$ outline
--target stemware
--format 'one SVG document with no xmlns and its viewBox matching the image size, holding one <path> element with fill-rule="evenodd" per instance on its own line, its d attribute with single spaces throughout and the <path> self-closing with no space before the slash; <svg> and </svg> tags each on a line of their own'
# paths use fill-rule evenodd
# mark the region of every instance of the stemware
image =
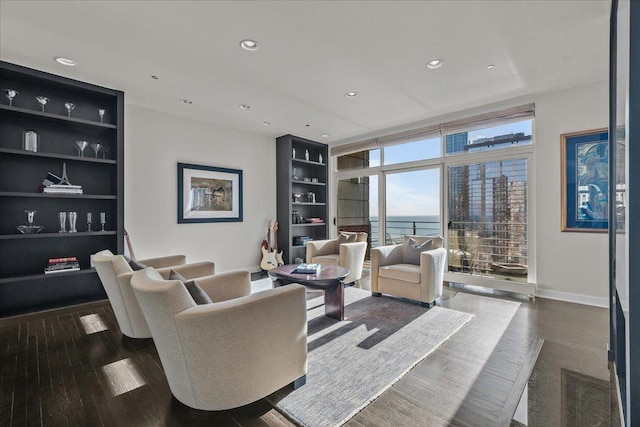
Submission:
<svg viewBox="0 0 640 427">
<path fill-rule="evenodd" d="M 101 211 L 100 216 L 101 231 L 105 232 L 106 217 L 106 213 Z"/>
<path fill-rule="evenodd" d="M 106 159 L 106 154 L 111 150 L 108 147 L 104 146 L 103 145 L 100 149 L 100 150 L 102 153 L 102 158 L 105 159 Z"/>
<path fill-rule="evenodd" d="M 87 214 L 87 230 L 88 232 L 92 232 L 92 214 L 93 213 L 89 212 Z"/>
<path fill-rule="evenodd" d="M 42 96 L 37 96 L 36 98 L 39 103 L 41 104 L 42 112 L 45 112 L 45 106 L 48 102 L 50 100 L 46 97 Z"/>
<path fill-rule="evenodd" d="M 98 158 L 98 154 L 102 146 L 102 144 L 96 143 L 92 143 L 91 146 L 93 149 L 95 153 L 95 158 Z"/>
<path fill-rule="evenodd" d="M 60 228 L 59 233 L 65 233 L 66 231 L 66 212 L 59 212 L 59 222 Z"/>
<path fill-rule="evenodd" d="M 88 142 L 86 141 L 75 141 L 76 146 L 77 145 L 79 157 L 84 157 L 83 153 L 85 149 L 88 145 Z"/>
<path fill-rule="evenodd" d="M 69 212 L 69 233 L 73 233 L 77 232 L 76 228 L 77 212 L 73 211 L 71 212 Z"/>
<path fill-rule="evenodd" d="M 44 227 L 42 226 L 34 225 L 34 218 L 36 211 L 25 210 L 24 212 L 27 213 L 27 219 L 28 225 L 21 225 L 17 227 L 18 231 L 23 234 L 32 234 L 39 233 Z"/>
<path fill-rule="evenodd" d="M 76 105 L 70 102 L 66 102 L 64 105 L 68 112 L 68 117 L 70 117 L 71 111 L 75 109 Z"/>
<path fill-rule="evenodd" d="M 98 108 L 98 113 L 100 118 L 100 122 L 103 123 L 104 121 L 104 117 L 106 110 L 104 108 L 100 108 L 99 110 Z"/>
<path fill-rule="evenodd" d="M 19 94 L 19 92 L 13 89 L 7 88 L 5 89 L 3 89 L 3 91 L 8 99 L 9 99 L 9 106 L 12 106 L 12 102 L 14 97 Z"/>
</svg>

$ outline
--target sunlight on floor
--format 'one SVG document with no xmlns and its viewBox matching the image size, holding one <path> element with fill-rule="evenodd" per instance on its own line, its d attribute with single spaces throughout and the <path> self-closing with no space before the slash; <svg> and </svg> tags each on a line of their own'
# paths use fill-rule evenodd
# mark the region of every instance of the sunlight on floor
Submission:
<svg viewBox="0 0 640 427">
<path fill-rule="evenodd" d="M 108 329 L 108 328 L 101 318 L 99 314 L 89 314 L 91 315 L 80 316 L 79 319 L 87 335 L 103 331 Z"/>
<path fill-rule="evenodd" d="M 111 392 L 114 397 L 138 388 L 146 384 L 146 382 L 136 367 L 131 360 L 129 358 L 111 363 L 102 367 L 102 370 L 107 380 Z"/>
</svg>

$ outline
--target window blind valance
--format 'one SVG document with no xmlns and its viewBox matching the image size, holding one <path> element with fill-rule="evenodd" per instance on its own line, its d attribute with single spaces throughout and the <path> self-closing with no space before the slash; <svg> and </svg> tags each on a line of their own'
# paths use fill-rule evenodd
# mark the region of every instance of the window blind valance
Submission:
<svg viewBox="0 0 640 427">
<path fill-rule="evenodd" d="M 374 149 L 406 142 L 437 137 L 446 134 L 455 133 L 475 129 L 482 128 L 518 119 L 533 118 L 535 111 L 535 103 L 528 104 L 492 112 L 477 115 L 465 118 L 387 135 L 377 138 L 372 138 L 365 140 L 332 147 L 329 153 L 333 156 L 338 156 L 350 153 Z"/>
</svg>

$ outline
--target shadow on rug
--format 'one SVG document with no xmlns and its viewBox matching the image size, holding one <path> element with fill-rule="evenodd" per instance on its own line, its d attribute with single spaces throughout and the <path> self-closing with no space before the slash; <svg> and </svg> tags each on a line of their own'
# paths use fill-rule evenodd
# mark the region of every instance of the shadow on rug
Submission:
<svg viewBox="0 0 640 427">
<path fill-rule="evenodd" d="M 311 427 L 338 426 L 347 421 L 397 381 L 412 368 L 434 351 L 473 317 L 469 314 L 439 307 L 427 309 L 418 304 L 389 297 L 373 298 L 369 292 L 354 288 L 345 288 L 345 321 L 338 321 L 324 316 L 324 307 L 317 305 L 315 300 L 308 301 L 308 307 L 313 307 L 308 312 L 308 369 L 306 385 L 296 390 L 288 386 L 266 399 L 296 424 Z"/>
</svg>

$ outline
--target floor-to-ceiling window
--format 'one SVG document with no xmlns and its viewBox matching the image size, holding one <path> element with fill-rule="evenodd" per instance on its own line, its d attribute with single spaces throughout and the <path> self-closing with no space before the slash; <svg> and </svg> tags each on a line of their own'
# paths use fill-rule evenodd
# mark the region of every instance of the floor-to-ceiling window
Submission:
<svg viewBox="0 0 640 427">
<path fill-rule="evenodd" d="M 339 230 L 354 226 L 356 222 L 368 227 L 372 247 L 400 243 L 404 235 L 439 235 L 444 236 L 449 255 L 446 280 L 468 284 L 493 287 L 533 294 L 535 275 L 532 243 L 529 237 L 530 223 L 529 207 L 532 192 L 530 188 L 533 150 L 533 104 L 499 112 L 449 122 L 338 147 L 331 153 L 336 156 L 337 222 Z"/>
</svg>

